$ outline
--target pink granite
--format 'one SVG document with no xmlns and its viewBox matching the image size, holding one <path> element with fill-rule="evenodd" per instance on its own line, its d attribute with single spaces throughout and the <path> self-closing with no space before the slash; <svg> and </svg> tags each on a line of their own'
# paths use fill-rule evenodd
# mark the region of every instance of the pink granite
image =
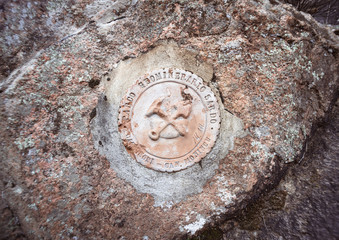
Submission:
<svg viewBox="0 0 339 240">
<path fill-rule="evenodd" d="M 333 104 L 338 86 L 338 37 L 309 16 L 296 11 L 288 5 L 273 5 L 266 1 L 241 1 L 230 1 L 118 1 L 119 5 L 109 8 L 102 7 L 98 2 L 83 2 L 82 14 L 91 20 L 83 30 L 61 41 L 56 41 L 24 65 L 15 76 L 2 82 L 0 98 L 1 118 L 1 154 L 0 169 L 2 197 L 17 216 L 26 235 L 31 239 L 143 239 L 175 239 L 198 233 L 202 229 L 218 223 L 249 203 L 280 178 L 288 163 L 300 160 L 314 124 L 324 117 Z M 217 85 L 225 108 L 243 121 L 247 135 L 236 139 L 232 150 L 220 163 L 218 169 L 199 194 L 193 195 L 180 202 L 155 207 L 152 195 L 138 192 L 129 184 L 122 180 L 110 166 L 108 160 L 94 148 L 90 128 L 90 120 L 96 117 L 96 106 L 103 90 L 100 79 L 120 61 L 137 57 L 169 39 L 183 48 L 196 51 L 198 60 L 207 62 L 213 66 L 214 72 L 213 84 Z"/>
</svg>

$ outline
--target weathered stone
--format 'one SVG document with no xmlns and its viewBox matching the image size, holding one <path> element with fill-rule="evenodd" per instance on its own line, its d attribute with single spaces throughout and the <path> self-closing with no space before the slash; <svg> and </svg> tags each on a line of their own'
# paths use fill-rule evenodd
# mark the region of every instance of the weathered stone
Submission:
<svg viewBox="0 0 339 240">
<path fill-rule="evenodd" d="M 337 239 L 339 236 L 338 226 L 339 216 L 338 200 L 339 194 L 336 190 L 338 187 L 339 149 L 338 145 L 339 137 L 339 103 L 338 101 L 328 118 L 321 122 L 312 139 L 308 144 L 307 150 L 303 158 L 289 169 L 287 174 L 277 187 L 268 194 L 246 208 L 244 213 L 232 220 L 221 225 L 219 231 L 224 232 L 223 236 L 219 239 L 290 239 Z M 207 230 L 205 234 L 209 234 Z"/>
<path fill-rule="evenodd" d="M 241 120 L 223 109 L 220 109 L 221 116 L 215 115 L 217 121 L 213 123 L 214 133 L 218 132 L 220 117 L 221 119 L 221 126 L 219 135 L 214 147 L 199 165 L 194 165 L 190 168 L 183 171 L 169 174 L 156 172 L 143 167 L 130 157 L 127 151 L 133 154 L 131 142 L 125 143 L 129 149 L 125 150 L 121 140 L 121 133 L 118 132 L 118 124 L 122 129 L 124 126 L 123 122 L 118 122 L 118 115 L 125 111 L 120 105 L 122 99 L 126 100 L 130 97 L 128 89 L 135 84 L 136 78 L 142 76 L 153 69 L 158 69 L 172 67 L 184 69 L 195 72 L 216 91 L 218 91 L 210 84 L 213 74 L 211 66 L 203 62 L 198 61 L 193 52 L 178 48 L 179 47 L 172 43 L 158 46 L 147 53 L 135 59 L 121 62 L 112 72 L 104 76 L 103 80 L 105 85 L 105 95 L 101 101 L 99 101 L 97 108 L 97 117 L 91 122 L 94 144 L 101 154 L 107 157 L 112 167 L 120 178 L 124 179 L 135 187 L 137 191 L 145 193 L 150 193 L 154 198 L 156 206 L 163 205 L 169 202 L 177 202 L 182 200 L 189 195 L 195 194 L 201 192 L 207 180 L 215 174 L 215 170 L 218 169 L 219 161 L 225 157 L 228 151 L 232 149 L 234 142 L 234 138 L 245 135 Z M 215 137 L 210 136 L 208 147 L 214 145 Z M 169 172 L 173 172 L 174 164 L 172 168 L 163 168 Z M 193 164 L 193 161 L 181 166 L 186 167 Z M 123 141 L 130 137 L 123 135 Z M 209 100 L 214 99 L 208 96 Z M 220 105 L 222 105 L 220 98 L 219 101 Z M 148 161 L 143 164 L 147 165 Z"/>
<path fill-rule="evenodd" d="M 83 13 L 85 4 L 80 1 L 76 2 L 70 0 L 60 1 L 49 1 L 49 2 L 29 0 L 23 1 L 1 1 L 0 6 L 0 29 L 1 33 L 0 38 L 0 82 L 5 80 L 9 81 L 20 75 L 19 66 L 24 65 L 28 65 L 30 58 L 36 57 L 40 54 L 40 50 L 66 37 L 71 34 L 81 31 L 88 21 L 87 16 Z"/>
<path fill-rule="evenodd" d="M 1 158 L 0 167 L 2 196 L 19 219 L 23 230 L 29 238 L 134 239 L 170 239 L 196 233 L 203 228 L 233 214 L 245 206 L 280 178 L 288 162 L 294 161 L 303 155 L 303 147 L 311 133 L 312 125 L 326 116 L 338 88 L 338 38 L 308 15 L 294 10 L 291 6 L 272 3 L 266 0 L 256 1 L 116 1 L 113 5 L 108 1 L 78 2 L 82 6 L 76 9 L 88 23 L 79 31 L 66 33 L 68 37 L 47 47 L 29 61 L 24 57 L 24 66 L 13 71 L 19 64 L 6 71 L 3 76 L 11 75 L 1 83 L 1 140 Z M 221 130 L 214 149 L 201 163 L 175 173 L 163 173 L 145 168 L 127 155 L 122 158 L 120 153 L 108 155 L 108 146 L 123 146 L 117 129 L 118 107 L 125 90 L 139 77 L 154 70 L 146 68 L 156 63 L 130 69 L 123 81 L 117 81 L 111 74 L 123 74 L 119 70 L 134 60 L 146 59 L 158 47 L 171 56 L 168 46 L 173 43 L 182 52 L 190 52 L 188 65 L 184 55 L 169 62 L 170 67 L 193 72 L 208 82 L 219 101 L 221 116 Z M 178 183 L 167 182 L 171 174 L 182 175 L 189 172 L 196 175 L 180 176 Z M 7 59 L 16 55 L 5 45 Z M 107 92 L 107 84 L 114 84 L 116 91 Z M 129 166 L 123 167 L 122 163 L 132 161 Z"/>
</svg>

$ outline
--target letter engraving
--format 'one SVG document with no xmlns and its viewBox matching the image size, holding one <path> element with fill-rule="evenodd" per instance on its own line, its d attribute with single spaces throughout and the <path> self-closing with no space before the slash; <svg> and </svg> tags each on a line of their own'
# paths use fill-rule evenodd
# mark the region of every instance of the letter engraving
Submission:
<svg viewBox="0 0 339 240">
<path fill-rule="evenodd" d="M 165 69 L 156 70 L 141 76 L 134 85 L 130 87 L 126 94 L 123 98 L 119 110 L 118 124 L 120 135 L 128 153 L 139 163 L 154 170 L 166 172 L 173 172 L 182 170 L 200 161 L 212 148 L 218 135 L 220 120 L 220 116 L 218 104 L 213 92 L 204 82 L 200 77 L 188 71 L 171 68 L 163 68 Z"/>
</svg>

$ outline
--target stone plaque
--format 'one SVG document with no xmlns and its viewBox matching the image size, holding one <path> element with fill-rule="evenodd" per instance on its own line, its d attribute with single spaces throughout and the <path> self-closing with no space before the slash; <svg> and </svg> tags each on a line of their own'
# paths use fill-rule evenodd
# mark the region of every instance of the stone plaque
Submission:
<svg viewBox="0 0 339 240">
<path fill-rule="evenodd" d="M 170 172 L 182 170 L 201 160 L 212 148 L 216 140 L 219 131 L 220 121 L 219 105 L 214 94 L 210 88 L 206 86 L 201 78 L 194 74 L 184 70 L 168 68 L 154 71 L 138 79 L 136 83 L 128 89 L 126 94 L 121 101 L 118 120 L 120 135 L 127 150 L 134 159 L 143 165 L 154 170 Z"/>
</svg>

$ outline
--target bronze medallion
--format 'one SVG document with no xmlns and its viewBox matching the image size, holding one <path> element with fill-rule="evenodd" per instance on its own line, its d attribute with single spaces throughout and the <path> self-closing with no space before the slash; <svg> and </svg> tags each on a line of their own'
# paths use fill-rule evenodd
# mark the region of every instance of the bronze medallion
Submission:
<svg viewBox="0 0 339 240">
<path fill-rule="evenodd" d="M 127 150 L 134 159 L 143 165 L 154 170 L 169 172 L 178 171 L 186 168 L 201 160 L 213 147 L 219 131 L 220 121 L 219 105 L 214 94 L 210 88 L 206 86 L 201 78 L 194 74 L 184 70 L 168 68 L 154 71 L 138 79 L 136 83 L 128 89 L 126 94 L 121 101 L 118 120 L 120 135 Z"/>
</svg>

